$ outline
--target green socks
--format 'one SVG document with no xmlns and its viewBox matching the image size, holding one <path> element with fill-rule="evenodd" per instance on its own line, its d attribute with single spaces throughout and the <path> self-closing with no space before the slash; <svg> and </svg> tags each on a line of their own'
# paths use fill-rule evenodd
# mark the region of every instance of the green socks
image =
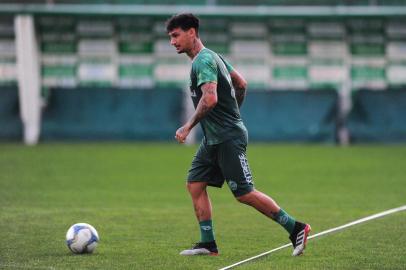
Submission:
<svg viewBox="0 0 406 270">
<path fill-rule="evenodd" d="M 295 226 L 295 219 L 289 215 L 282 209 L 280 209 L 280 211 L 274 215 L 274 220 L 282 226 L 290 235 L 293 231 Z M 199 224 L 201 236 L 201 238 L 200 242 L 210 242 L 215 240 L 213 227 L 212 220 L 207 220 L 203 221 L 200 221 Z"/>
<path fill-rule="evenodd" d="M 281 208 L 279 212 L 275 214 L 274 219 L 274 220 L 278 223 L 283 227 L 284 227 L 286 231 L 290 234 L 293 232 L 295 225 L 295 219 L 290 216 L 282 209 Z"/>
<path fill-rule="evenodd" d="M 210 242 L 215 240 L 214 237 L 214 232 L 212 224 L 212 220 L 205 220 L 207 221 L 203 221 L 199 222 L 200 231 L 201 235 L 201 242 Z"/>
</svg>

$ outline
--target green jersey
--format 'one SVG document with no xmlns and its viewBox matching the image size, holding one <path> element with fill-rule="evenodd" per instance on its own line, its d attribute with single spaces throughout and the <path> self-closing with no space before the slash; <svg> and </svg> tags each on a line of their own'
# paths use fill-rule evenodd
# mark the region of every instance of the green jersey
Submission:
<svg viewBox="0 0 406 270">
<path fill-rule="evenodd" d="M 193 61 L 190 76 L 190 87 L 192 99 L 195 107 L 196 108 L 202 96 L 201 86 L 205 83 L 213 82 L 217 84 L 217 104 L 200 122 L 203 130 L 205 143 L 209 145 L 219 144 L 228 140 L 242 136 L 247 136 L 247 131 L 242 121 L 235 96 L 235 92 L 231 80 L 230 73 L 233 69 L 231 65 L 225 61 L 222 57 L 207 48 L 203 48 L 196 56 Z"/>
</svg>

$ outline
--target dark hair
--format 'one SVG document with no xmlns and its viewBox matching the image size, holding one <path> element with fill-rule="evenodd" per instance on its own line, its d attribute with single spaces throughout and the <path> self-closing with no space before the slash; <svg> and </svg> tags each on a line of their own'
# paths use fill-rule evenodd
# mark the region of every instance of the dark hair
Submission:
<svg viewBox="0 0 406 270">
<path fill-rule="evenodd" d="M 183 13 L 172 16 L 170 19 L 169 18 L 166 22 L 166 29 L 168 33 L 176 28 L 180 28 L 184 31 L 194 28 L 196 30 L 196 34 L 198 35 L 199 23 L 199 19 L 194 15 L 190 13 Z"/>
</svg>

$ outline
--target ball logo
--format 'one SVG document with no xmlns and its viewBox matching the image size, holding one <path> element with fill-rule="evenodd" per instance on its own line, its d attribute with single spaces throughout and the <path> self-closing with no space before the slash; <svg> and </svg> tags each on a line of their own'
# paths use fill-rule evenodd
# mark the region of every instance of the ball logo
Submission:
<svg viewBox="0 0 406 270">
<path fill-rule="evenodd" d="M 229 181 L 228 184 L 231 190 L 233 191 L 237 190 L 237 183 L 233 181 Z"/>
</svg>

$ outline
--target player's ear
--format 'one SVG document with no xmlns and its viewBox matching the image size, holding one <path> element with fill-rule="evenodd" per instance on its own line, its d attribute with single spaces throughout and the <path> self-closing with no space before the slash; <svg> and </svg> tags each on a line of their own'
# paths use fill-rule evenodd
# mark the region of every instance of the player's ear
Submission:
<svg viewBox="0 0 406 270">
<path fill-rule="evenodd" d="M 196 36 L 196 32 L 195 28 L 191 28 L 188 30 L 188 34 L 191 36 Z"/>
</svg>

